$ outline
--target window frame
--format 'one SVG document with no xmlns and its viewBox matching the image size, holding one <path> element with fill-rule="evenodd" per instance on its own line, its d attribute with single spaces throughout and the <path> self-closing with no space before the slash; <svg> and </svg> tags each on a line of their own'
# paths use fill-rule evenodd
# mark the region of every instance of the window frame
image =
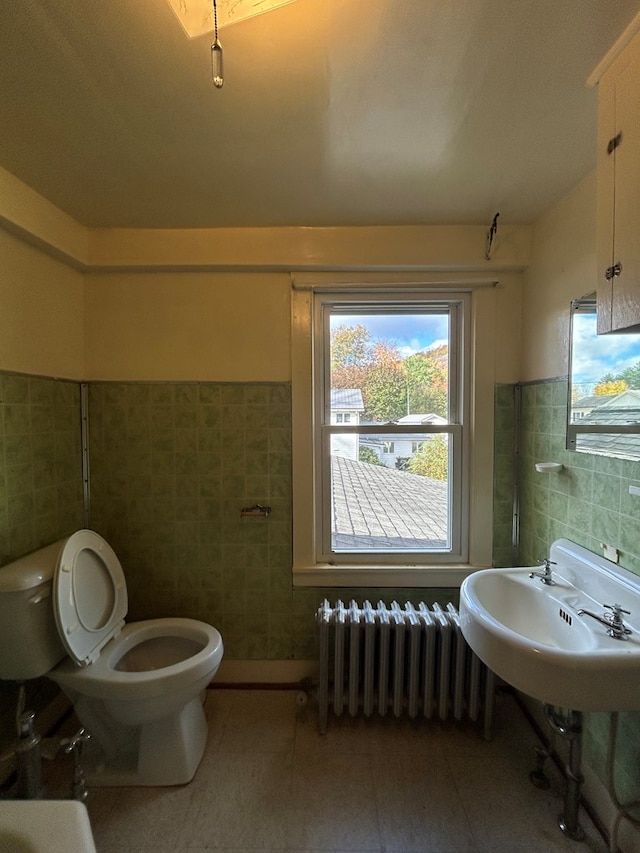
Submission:
<svg viewBox="0 0 640 853">
<path fill-rule="evenodd" d="M 471 277 L 464 281 L 426 276 L 423 281 L 377 280 L 375 274 L 363 273 L 344 282 L 327 280 L 330 275 L 292 274 L 292 351 L 293 561 L 292 573 L 294 586 L 345 587 L 455 587 L 471 572 L 491 565 L 493 537 L 493 428 L 494 424 L 496 281 Z M 333 561 L 318 561 L 317 539 L 321 534 L 315 512 L 317 488 L 317 452 L 314 445 L 314 420 L 318 399 L 312 371 L 317 319 L 313 297 L 319 293 L 337 294 L 350 292 L 359 295 L 367 291 L 392 298 L 401 293 L 410 293 L 414 300 L 451 300 L 461 295 L 467 301 L 468 330 L 462 353 L 463 358 L 470 360 L 471 370 L 464 392 L 469 394 L 467 428 L 468 442 L 464 464 L 468 473 L 468 491 L 465 510 L 468 529 L 468 553 L 466 559 L 449 562 L 439 557 L 432 562 L 419 563 L 409 558 L 396 564 L 383 564 L 372 554 L 367 562 L 337 564 Z M 412 424 L 406 431 L 416 431 Z"/>
<path fill-rule="evenodd" d="M 314 335 L 313 382 L 315 394 L 313 432 L 318 439 L 315 443 L 316 456 L 314 469 L 316 526 L 315 557 L 317 563 L 338 566 L 368 564 L 373 560 L 390 567 L 407 563 L 427 566 L 435 564 L 467 562 L 468 558 L 468 493 L 468 430 L 466 423 L 469 406 L 469 374 L 471 366 L 463 351 L 463 343 L 470 335 L 470 294 L 434 294 L 418 298 L 412 293 L 372 293 L 314 293 Z M 447 496 L 448 541 L 446 549 L 429 551 L 378 552 L 340 551 L 332 547 L 332 468 L 331 441 L 333 435 L 373 435 L 390 433 L 401 437 L 418 433 L 429 435 L 443 434 L 450 436 L 448 489 Z M 356 313 L 374 316 L 382 314 L 449 314 L 448 379 L 448 405 L 449 423 L 445 425 L 421 424 L 340 425 L 331 423 L 330 328 L 331 317 Z"/>
</svg>

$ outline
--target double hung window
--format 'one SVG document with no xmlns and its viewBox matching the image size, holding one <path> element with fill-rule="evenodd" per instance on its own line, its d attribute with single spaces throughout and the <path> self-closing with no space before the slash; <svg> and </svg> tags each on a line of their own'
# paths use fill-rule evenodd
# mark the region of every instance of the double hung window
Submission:
<svg viewBox="0 0 640 853">
<path fill-rule="evenodd" d="M 326 572 L 327 584 L 385 585 L 427 582 L 424 570 L 467 567 L 471 561 L 470 518 L 472 464 L 474 360 L 473 355 L 473 293 L 399 288 L 325 289 L 294 294 L 294 578 L 301 583 L 316 583 L 322 572 Z M 447 585 L 445 570 L 437 584 Z"/>
</svg>

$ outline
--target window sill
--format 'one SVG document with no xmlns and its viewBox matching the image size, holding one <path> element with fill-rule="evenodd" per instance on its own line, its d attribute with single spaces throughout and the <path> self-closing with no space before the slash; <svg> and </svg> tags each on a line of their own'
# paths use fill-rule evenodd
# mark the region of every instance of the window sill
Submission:
<svg viewBox="0 0 640 853">
<path fill-rule="evenodd" d="M 400 565 L 395 567 L 366 565 L 366 566 L 347 565 L 341 566 L 321 565 L 293 568 L 293 587 L 315 587 L 396 588 L 400 587 L 423 588 L 447 588 L 458 587 L 467 576 L 487 566 L 473 566 L 466 564 L 453 564 L 447 565 L 416 566 Z"/>
</svg>

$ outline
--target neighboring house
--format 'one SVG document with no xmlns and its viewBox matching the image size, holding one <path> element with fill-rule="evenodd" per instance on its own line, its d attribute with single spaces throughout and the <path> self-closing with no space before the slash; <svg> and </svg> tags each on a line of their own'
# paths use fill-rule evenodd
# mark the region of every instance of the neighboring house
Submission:
<svg viewBox="0 0 640 853">
<path fill-rule="evenodd" d="M 342 423 L 352 425 L 357 425 L 360 421 L 361 414 L 364 410 L 364 405 L 361 389 L 333 389 L 331 392 L 331 424 L 337 424 Z"/>
<path fill-rule="evenodd" d="M 351 426 L 358 425 L 364 408 L 361 389 L 331 389 L 331 424 L 342 424 Z M 332 436 L 331 450 L 332 455 L 358 461 L 359 455 L 359 443 L 357 434 L 346 434 Z"/>
<path fill-rule="evenodd" d="M 366 447 L 373 451 L 382 465 L 391 468 L 403 468 L 408 460 L 430 437 L 420 433 L 402 435 L 394 434 L 360 435 L 356 434 L 334 435 L 332 439 L 332 455 L 358 461 L 360 447 Z M 332 389 L 331 394 L 331 425 L 342 424 L 355 427 L 361 423 L 361 415 L 365 411 L 361 389 Z M 405 425 L 438 424 L 447 424 L 446 419 L 436 414 L 417 413 L 404 416 L 393 423 Z"/>
<path fill-rule="evenodd" d="M 370 448 L 379 459 L 380 463 L 390 468 L 403 468 L 412 454 L 418 451 L 431 437 L 421 433 L 411 433 L 402 435 L 394 434 L 380 434 L 373 436 L 361 436 L 360 440 L 361 446 Z M 437 425 L 446 424 L 446 419 L 436 414 L 418 413 L 404 416 L 394 423 L 405 425 L 433 424 Z"/>
<path fill-rule="evenodd" d="M 600 395 L 592 395 L 580 398 L 573 403 L 571 407 L 571 413 L 572 423 L 589 415 L 592 410 L 601 406 L 606 402 L 614 400 L 617 395 L 610 395 L 604 396 Z"/>
<path fill-rule="evenodd" d="M 602 400 L 605 401 L 592 407 L 580 420 L 580 425 L 599 424 L 615 426 L 628 425 L 640 425 L 640 391 L 629 389 L 615 396 L 588 398 L 592 400 Z M 640 434 L 613 433 L 580 433 L 577 440 L 577 449 L 581 450 L 636 459 L 640 459 Z"/>
</svg>

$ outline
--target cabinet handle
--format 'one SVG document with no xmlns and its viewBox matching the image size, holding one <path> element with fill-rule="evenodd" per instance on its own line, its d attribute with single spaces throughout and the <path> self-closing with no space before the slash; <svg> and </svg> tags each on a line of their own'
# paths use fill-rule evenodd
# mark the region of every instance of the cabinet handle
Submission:
<svg viewBox="0 0 640 853">
<path fill-rule="evenodd" d="M 605 280 L 609 281 L 616 277 L 620 276 L 622 269 L 622 264 L 619 262 L 607 268 L 605 272 Z"/>
</svg>

